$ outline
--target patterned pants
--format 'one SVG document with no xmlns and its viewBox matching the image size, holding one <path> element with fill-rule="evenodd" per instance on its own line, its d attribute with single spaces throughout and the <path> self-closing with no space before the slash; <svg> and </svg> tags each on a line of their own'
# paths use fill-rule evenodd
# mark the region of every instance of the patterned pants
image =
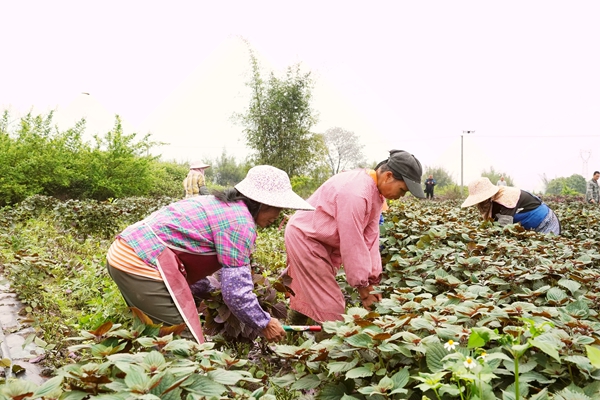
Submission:
<svg viewBox="0 0 600 400">
<path fill-rule="evenodd" d="M 535 230 L 536 232 L 545 233 L 553 233 L 556 235 L 560 235 L 561 228 L 560 226 L 560 222 L 555 214 L 551 209 L 549 211 L 545 218 Z"/>
</svg>

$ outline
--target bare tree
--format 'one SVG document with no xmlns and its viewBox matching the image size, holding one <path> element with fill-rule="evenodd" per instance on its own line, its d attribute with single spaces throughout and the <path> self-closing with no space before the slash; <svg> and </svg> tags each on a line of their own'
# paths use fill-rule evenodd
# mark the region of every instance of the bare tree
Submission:
<svg viewBox="0 0 600 400">
<path fill-rule="evenodd" d="M 328 165 L 333 175 L 348 168 L 353 168 L 364 162 L 363 145 L 359 143 L 359 137 L 353 132 L 345 130 L 339 127 L 335 127 L 327 130 L 323 136 L 327 151 L 326 155 Z"/>
</svg>

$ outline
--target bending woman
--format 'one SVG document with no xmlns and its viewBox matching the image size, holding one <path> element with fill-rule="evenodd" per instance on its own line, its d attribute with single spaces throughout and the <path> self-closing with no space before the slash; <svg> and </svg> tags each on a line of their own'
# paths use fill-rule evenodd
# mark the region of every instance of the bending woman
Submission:
<svg viewBox="0 0 600 400">
<path fill-rule="evenodd" d="M 483 219 L 498 221 L 504 224 L 513 223 L 519 223 L 526 229 L 542 233 L 549 233 L 560 234 L 560 221 L 553 211 L 540 199 L 526 191 L 513 187 L 493 185 L 487 177 L 481 177 L 469 184 L 469 195 L 461 207 L 467 207 L 476 205 Z"/>
<path fill-rule="evenodd" d="M 378 164 L 375 170 L 361 169 L 339 173 L 330 178 L 307 200 L 316 210 L 312 212 L 297 211 L 290 219 L 285 230 L 285 242 L 287 254 L 287 273 L 292 278 L 291 287 L 294 293 L 290 300 L 290 323 L 301 324 L 309 317 L 315 321 L 341 320 L 345 309 L 344 296 L 336 280 L 337 273 L 343 264 L 347 282 L 358 291 L 363 306 L 369 310 L 372 304 L 381 300 L 381 294 L 373 293 L 373 286 L 378 284 L 381 278 L 382 264 L 379 247 L 379 221 L 385 199 L 398 199 L 410 191 L 415 197 L 425 198 L 421 184 L 422 168 L 420 162 L 410 153 L 400 150 L 392 150 L 388 159 Z"/>
<path fill-rule="evenodd" d="M 162 208 L 143 220 L 130 226 L 120 233 L 109 249 L 107 257 L 109 274 L 116 283 L 128 305 L 139 308 L 154 321 L 174 325 L 185 323 L 198 343 L 205 342 L 193 295 L 201 296 L 206 289 L 204 278 L 221 269 L 222 297 L 232 313 L 243 323 L 260 330 L 268 341 L 277 341 L 285 337 L 285 333 L 280 323 L 261 308 L 253 291 L 254 287 L 250 265 L 250 257 L 257 235 L 256 226 L 265 227 L 274 222 L 283 208 L 313 210 L 313 207 L 292 191 L 288 174 L 274 167 L 264 165 L 251 168 L 245 179 L 234 187 L 214 195 L 193 197 L 178 201 Z"/>
</svg>

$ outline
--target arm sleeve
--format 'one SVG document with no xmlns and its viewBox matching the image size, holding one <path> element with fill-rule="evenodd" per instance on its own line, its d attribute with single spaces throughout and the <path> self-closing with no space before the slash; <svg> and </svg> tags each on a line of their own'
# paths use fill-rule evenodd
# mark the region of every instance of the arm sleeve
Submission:
<svg viewBox="0 0 600 400">
<path fill-rule="evenodd" d="M 377 285 L 380 283 L 382 274 L 382 263 L 380 251 L 379 246 L 379 236 L 378 234 L 377 245 L 372 245 L 370 252 L 372 264 L 372 268 L 368 280 L 369 285 Z"/>
<path fill-rule="evenodd" d="M 344 197 L 343 201 L 337 200 L 337 220 L 341 254 L 347 281 L 352 287 L 368 287 L 373 274 L 379 275 L 381 271 L 381 259 L 379 255 L 379 231 L 378 220 L 381 204 L 375 205 L 370 203 L 365 197 L 355 194 Z M 376 218 L 370 221 L 371 207 L 377 207 Z"/>
<path fill-rule="evenodd" d="M 203 186 L 200 186 L 200 194 L 203 195 L 209 195 L 209 191 L 207 187 L 205 185 L 201 185 Z"/>
<path fill-rule="evenodd" d="M 256 230 L 253 225 L 242 223 L 234 223 L 227 229 L 220 229 L 214 236 L 216 250 L 219 261 L 223 267 L 221 271 L 221 287 L 223 299 L 233 314 L 242 322 L 254 328 L 264 329 L 272 317 L 259 306 L 257 297 L 253 292 L 254 286 L 250 269 L 250 257 L 256 238 Z"/>
<path fill-rule="evenodd" d="M 586 190 L 586 194 L 585 198 L 586 202 L 588 202 L 592 199 L 592 195 L 593 189 L 592 184 L 589 182 L 587 182 Z"/>
<path fill-rule="evenodd" d="M 263 329 L 267 326 L 271 318 L 269 314 L 262 309 L 256 296 L 253 291 L 254 287 L 251 271 L 248 267 L 242 267 L 238 268 L 223 268 L 221 271 L 221 280 L 223 300 L 233 314 L 243 323 L 254 328 Z"/>
</svg>

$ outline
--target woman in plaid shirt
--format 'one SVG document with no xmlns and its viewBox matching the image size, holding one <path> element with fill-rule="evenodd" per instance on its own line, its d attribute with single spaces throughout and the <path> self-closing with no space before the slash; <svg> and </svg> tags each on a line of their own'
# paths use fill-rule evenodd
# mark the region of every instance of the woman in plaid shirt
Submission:
<svg viewBox="0 0 600 400">
<path fill-rule="evenodd" d="M 250 256 L 256 241 L 256 226 L 266 227 L 275 221 L 283 208 L 310 210 L 315 209 L 293 192 L 288 175 L 275 167 L 263 165 L 251 168 L 245 179 L 235 186 L 210 196 L 201 196 L 184 199 L 162 208 L 143 220 L 126 228 L 114 241 L 107 255 L 108 271 L 120 290 L 128 305 L 140 309 L 154 321 L 174 325 L 185 322 L 195 339 L 201 344 L 204 340 L 193 294 L 200 295 L 203 289 L 204 278 L 219 270 L 221 271 L 222 296 L 231 311 L 242 322 L 254 328 L 260 329 L 267 340 L 278 341 L 286 335 L 278 320 L 273 318 L 261 308 L 253 291 L 254 287 L 250 267 Z"/>
</svg>

